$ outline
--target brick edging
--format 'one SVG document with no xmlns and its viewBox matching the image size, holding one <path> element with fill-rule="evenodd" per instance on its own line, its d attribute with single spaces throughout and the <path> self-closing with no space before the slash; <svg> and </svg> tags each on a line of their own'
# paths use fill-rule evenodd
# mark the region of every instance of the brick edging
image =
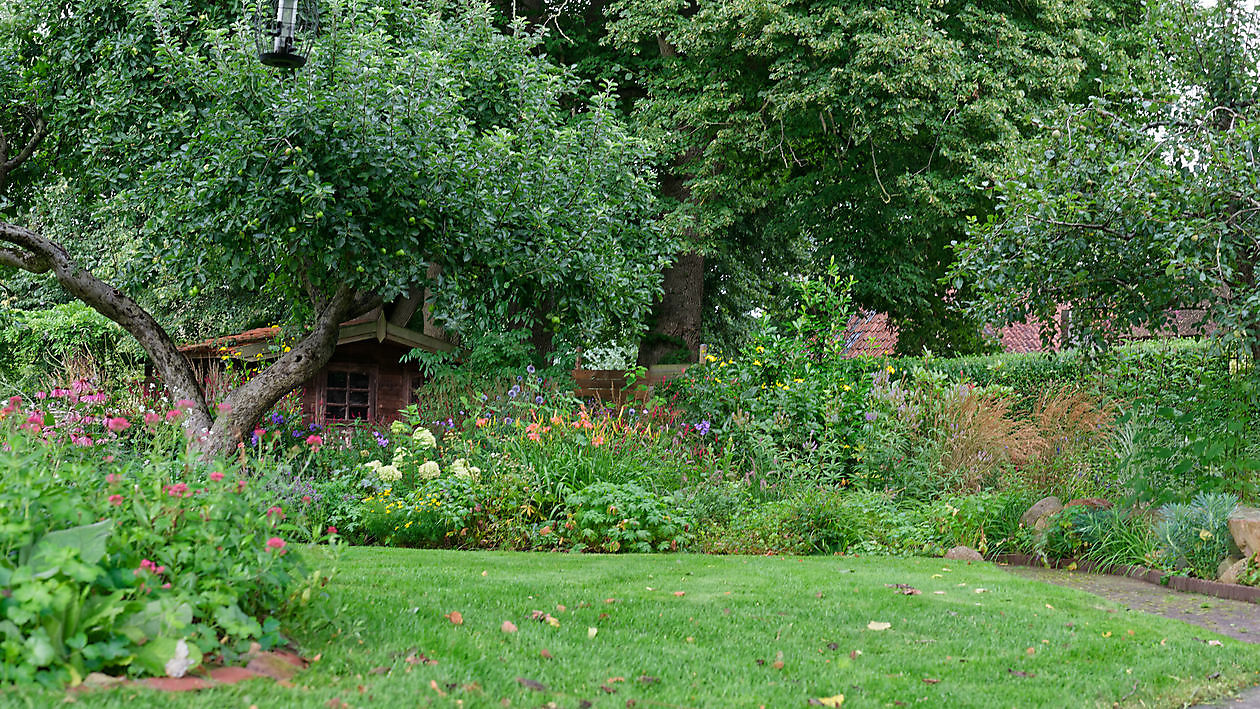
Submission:
<svg viewBox="0 0 1260 709">
<path fill-rule="evenodd" d="M 1107 566 L 1090 560 L 1067 559 L 1051 560 L 1045 563 L 1034 557 L 1024 554 L 1006 554 L 993 557 L 994 562 L 1023 566 L 1062 569 L 1074 564 L 1079 571 L 1128 577 L 1179 591 L 1197 593 L 1214 597 L 1260 604 L 1260 588 L 1200 579 L 1170 574 L 1145 567 L 1120 565 Z"/>
</svg>

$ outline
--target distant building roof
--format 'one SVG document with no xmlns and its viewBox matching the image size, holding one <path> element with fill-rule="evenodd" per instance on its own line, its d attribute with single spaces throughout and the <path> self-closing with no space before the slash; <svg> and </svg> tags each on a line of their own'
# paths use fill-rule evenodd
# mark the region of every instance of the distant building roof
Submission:
<svg viewBox="0 0 1260 709">
<path fill-rule="evenodd" d="M 887 313 L 871 311 L 863 311 L 850 319 L 846 332 L 846 357 L 895 355 L 898 342 L 898 334 Z M 1022 322 L 1013 323 L 995 330 L 991 325 L 984 325 L 984 333 L 1000 340 L 1002 351 L 1009 353 L 1025 353 L 1058 350 L 1062 348 L 1061 335 L 1069 329 L 1071 309 L 1068 305 L 1059 305 L 1056 310 L 1056 334 L 1049 344 L 1042 342 L 1040 321 L 1031 317 Z M 1189 337 L 1203 334 L 1210 326 L 1204 326 L 1205 311 L 1193 309 L 1172 310 L 1170 326 L 1152 335 L 1146 328 L 1134 328 L 1127 339 L 1141 339 L 1163 336 Z"/>
</svg>

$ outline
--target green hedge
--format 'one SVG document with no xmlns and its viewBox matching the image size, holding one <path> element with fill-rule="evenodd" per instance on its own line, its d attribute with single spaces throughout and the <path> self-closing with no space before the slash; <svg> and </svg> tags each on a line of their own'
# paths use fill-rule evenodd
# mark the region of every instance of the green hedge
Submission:
<svg viewBox="0 0 1260 709">
<path fill-rule="evenodd" d="M 121 375 L 134 368 L 138 359 L 135 345 L 121 328 L 95 311 L 80 303 L 75 302 L 55 306 L 44 310 L 22 311 L 0 307 L 0 383 L 19 390 L 39 384 L 39 380 L 54 373 L 75 359 L 84 358 L 91 360 L 97 367 Z"/>
</svg>

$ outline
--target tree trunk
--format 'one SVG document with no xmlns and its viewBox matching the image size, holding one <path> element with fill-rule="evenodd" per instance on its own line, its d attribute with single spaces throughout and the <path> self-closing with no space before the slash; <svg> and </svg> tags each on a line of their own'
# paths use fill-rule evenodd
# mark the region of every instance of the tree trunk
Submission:
<svg viewBox="0 0 1260 709">
<path fill-rule="evenodd" d="M 253 380 L 229 393 L 216 416 L 210 412 L 192 367 L 159 323 L 130 297 L 81 268 L 61 245 L 23 227 L 0 222 L 0 242 L 17 248 L 0 248 L 0 264 L 38 273 L 50 272 L 67 291 L 98 312 L 118 324 L 134 337 L 153 361 L 154 368 L 173 398 L 191 402 L 186 408 L 186 428 L 190 447 L 208 457 L 228 454 L 245 441 L 262 415 L 286 394 L 322 368 L 331 357 L 342 321 L 378 305 L 380 300 L 361 298 L 345 285 L 323 305 L 311 332 Z"/>
<path fill-rule="evenodd" d="M 661 362 L 665 357 L 682 349 L 688 352 L 687 361 L 698 361 L 702 322 L 703 291 L 705 260 L 702 254 L 691 252 L 681 254 L 673 264 L 664 271 L 663 296 L 653 307 L 653 321 L 648 332 L 641 341 L 637 361 L 638 365 L 648 367 Z"/>
<path fill-rule="evenodd" d="M 0 249 L 0 264 L 13 266 L 35 273 L 51 272 L 65 290 L 120 326 L 135 338 L 149 356 L 171 395 L 178 400 L 190 401 L 193 405 L 187 408 L 186 432 L 193 437 L 203 435 L 210 430 L 212 420 L 192 367 L 157 321 L 131 298 L 80 267 L 62 246 L 28 229 L 0 222 L 0 241 L 15 246 L 18 250 Z"/>
<path fill-rule="evenodd" d="M 374 307 L 376 303 L 356 299 L 354 291 L 347 286 L 342 286 L 319 312 L 311 332 L 282 356 L 247 383 L 231 391 L 220 405 L 220 413 L 207 434 L 196 441 L 196 447 L 207 457 L 225 454 L 244 444 L 263 415 L 288 392 L 299 386 L 321 369 L 331 359 L 343 321 Z"/>
</svg>

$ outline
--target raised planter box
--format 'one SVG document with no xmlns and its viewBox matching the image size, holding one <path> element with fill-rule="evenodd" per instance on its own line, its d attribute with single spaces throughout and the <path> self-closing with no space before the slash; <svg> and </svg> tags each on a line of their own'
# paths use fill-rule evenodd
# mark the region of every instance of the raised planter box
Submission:
<svg viewBox="0 0 1260 709">
<path fill-rule="evenodd" d="M 1260 588 L 1218 582 L 1175 575 L 1143 567 L 1119 565 L 1107 566 L 1088 560 L 1064 559 L 1043 563 L 1040 559 L 1024 554 L 999 555 L 992 560 L 998 563 L 1043 568 L 1064 569 L 1076 563 L 1076 570 L 1091 573 L 1100 573 L 1128 577 L 1180 591 L 1197 593 L 1214 597 L 1260 604 Z"/>
</svg>

